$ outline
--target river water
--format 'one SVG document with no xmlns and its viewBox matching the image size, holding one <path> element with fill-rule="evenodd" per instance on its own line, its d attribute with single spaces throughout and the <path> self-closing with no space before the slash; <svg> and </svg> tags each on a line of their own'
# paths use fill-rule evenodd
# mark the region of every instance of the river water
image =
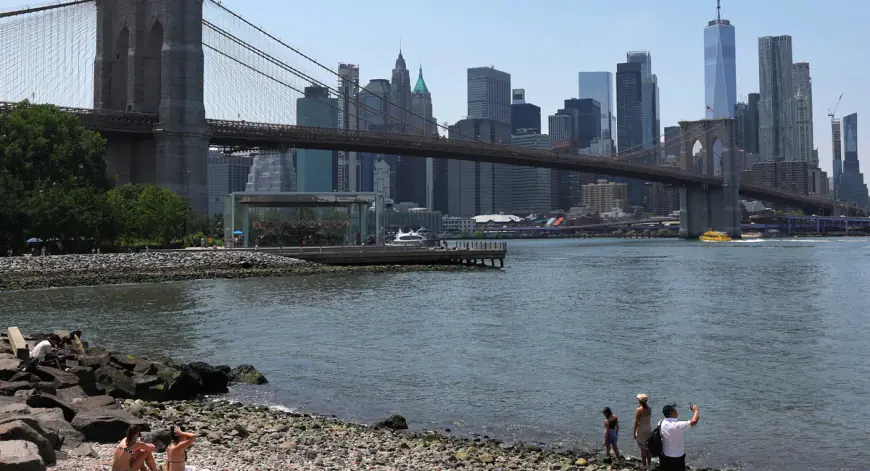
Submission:
<svg viewBox="0 0 870 471">
<path fill-rule="evenodd" d="M 603 435 L 601 408 L 609 405 L 622 420 L 621 446 L 631 454 L 638 454 L 631 436 L 636 393 L 648 393 L 657 419 L 663 404 L 676 401 L 684 417 L 691 401 L 701 406 L 701 423 L 686 436 L 690 462 L 701 466 L 740 466 L 749 469 L 865 469 L 870 456 L 865 447 L 870 440 L 870 325 L 866 309 L 870 302 L 870 243 L 864 239 L 808 239 L 709 244 L 671 240 L 535 240 L 510 242 L 506 270 L 467 273 L 418 273 L 182 282 L 0 293 L 0 325 L 18 324 L 24 332 L 79 327 L 90 342 L 136 354 L 161 353 L 218 363 L 253 363 L 270 378 L 269 386 L 234 389 L 235 396 L 371 423 L 395 411 L 405 415 L 413 427 L 450 428 L 456 434 L 476 433 L 548 443 L 598 446 Z"/>
</svg>

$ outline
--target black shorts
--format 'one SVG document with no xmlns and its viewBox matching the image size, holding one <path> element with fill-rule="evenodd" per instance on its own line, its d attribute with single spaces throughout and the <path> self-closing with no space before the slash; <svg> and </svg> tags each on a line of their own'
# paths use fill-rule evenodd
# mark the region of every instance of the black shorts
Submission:
<svg viewBox="0 0 870 471">
<path fill-rule="evenodd" d="M 663 455 L 660 458 L 660 471 L 685 471 L 686 468 L 685 463 L 685 454 L 680 457 L 670 457 Z"/>
</svg>

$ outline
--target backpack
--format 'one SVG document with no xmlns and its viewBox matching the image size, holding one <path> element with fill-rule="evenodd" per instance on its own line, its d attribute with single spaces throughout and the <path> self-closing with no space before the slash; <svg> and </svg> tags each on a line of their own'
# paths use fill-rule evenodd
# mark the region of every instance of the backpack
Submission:
<svg viewBox="0 0 870 471">
<path fill-rule="evenodd" d="M 646 441 L 646 446 L 652 457 L 661 457 L 663 454 L 663 444 L 660 426 L 662 425 L 660 421 L 656 428 L 652 430 L 650 435 Z"/>
</svg>

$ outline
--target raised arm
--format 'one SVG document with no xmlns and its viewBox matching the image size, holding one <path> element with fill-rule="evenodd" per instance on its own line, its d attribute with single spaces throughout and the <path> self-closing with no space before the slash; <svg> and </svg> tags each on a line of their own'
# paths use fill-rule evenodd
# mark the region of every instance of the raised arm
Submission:
<svg viewBox="0 0 870 471">
<path fill-rule="evenodd" d="M 692 409 L 694 413 L 692 418 L 690 422 L 690 426 L 693 427 L 698 423 L 699 419 L 699 409 L 697 405 L 693 405 Z"/>
<path fill-rule="evenodd" d="M 195 440 L 195 435 L 191 433 L 182 432 L 177 426 L 175 431 L 177 436 L 179 437 L 179 441 L 176 447 L 183 450 L 189 447 L 194 444 Z"/>
</svg>

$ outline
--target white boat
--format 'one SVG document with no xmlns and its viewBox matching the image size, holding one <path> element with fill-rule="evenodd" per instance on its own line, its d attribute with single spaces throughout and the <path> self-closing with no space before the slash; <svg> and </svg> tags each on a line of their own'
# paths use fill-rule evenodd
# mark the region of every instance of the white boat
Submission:
<svg viewBox="0 0 870 471">
<path fill-rule="evenodd" d="M 403 232 L 400 228 L 393 240 L 384 244 L 387 246 L 398 246 L 421 247 L 432 246 L 435 242 L 431 236 L 431 232 L 427 229 L 422 227 L 416 231 Z"/>
</svg>

